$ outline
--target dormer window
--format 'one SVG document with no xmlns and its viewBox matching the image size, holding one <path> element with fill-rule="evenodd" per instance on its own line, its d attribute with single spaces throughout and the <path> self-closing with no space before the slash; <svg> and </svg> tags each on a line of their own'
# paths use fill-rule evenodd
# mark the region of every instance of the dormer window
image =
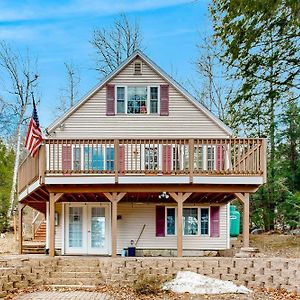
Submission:
<svg viewBox="0 0 300 300">
<path fill-rule="evenodd" d="M 142 73 L 142 62 L 140 61 L 135 61 L 134 64 L 134 75 L 141 75 Z"/>
</svg>

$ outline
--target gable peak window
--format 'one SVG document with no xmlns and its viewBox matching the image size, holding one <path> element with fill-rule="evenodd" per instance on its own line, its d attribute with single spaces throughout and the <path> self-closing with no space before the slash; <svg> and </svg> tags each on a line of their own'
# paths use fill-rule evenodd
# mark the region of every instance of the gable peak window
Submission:
<svg viewBox="0 0 300 300">
<path fill-rule="evenodd" d="M 138 60 L 137 59 L 134 63 L 134 75 L 141 75 L 142 73 L 142 62 Z"/>
<path fill-rule="evenodd" d="M 129 85 L 127 86 L 116 86 L 115 92 L 116 94 L 116 104 L 115 109 L 118 114 L 159 114 L 160 99 L 159 101 L 160 94 L 160 90 L 159 86 L 135 85 Z"/>
</svg>

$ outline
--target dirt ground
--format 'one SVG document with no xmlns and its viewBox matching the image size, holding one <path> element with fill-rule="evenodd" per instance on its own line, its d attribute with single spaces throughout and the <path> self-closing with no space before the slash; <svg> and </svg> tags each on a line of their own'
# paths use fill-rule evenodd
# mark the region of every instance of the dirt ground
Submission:
<svg viewBox="0 0 300 300">
<path fill-rule="evenodd" d="M 18 252 L 18 243 L 15 239 L 14 234 L 9 232 L 10 233 L 5 233 L 5 235 L 4 237 L 0 237 L 0 255 L 3 255 L 8 254 L 6 255 L 17 254 Z"/>
<path fill-rule="evenodd" d="M 300 258 L 300 236 L 293 235 L 271 234 L 262 234 L 258 235 L 250 235 L 250 245 L 253 247 L 257 247 L 260 251 L 258 256 L 263 257 L 275 257 L 296 258 Z"/>
<path fill-rule="evenodd" d="M 260 234 L 258 235 L 250 235 L 250 246 L 256 247 L 261 251 L 257 256 L 264 257 L 275 257 L 296 258 L 300 258 L 300 236 L 287 235 L 275 234 Z M 4 238 L 0 238 L 0 254 L 3 255 L 17 254 L 18 247 L 18 243 L 15 239 L 13 233 L 6 233 Z"/>
</svg>

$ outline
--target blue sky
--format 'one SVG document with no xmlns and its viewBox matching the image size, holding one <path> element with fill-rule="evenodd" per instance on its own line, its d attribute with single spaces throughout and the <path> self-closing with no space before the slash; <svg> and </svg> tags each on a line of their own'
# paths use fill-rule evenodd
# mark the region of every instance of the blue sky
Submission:
<svg viewBox="0 0 300 300">
<path fill-rule="evenodd" d="M 198 55 L 196 45 L 200 40 L 199 36 L 210 31 L 210 23 L 208 15 L 208 0 L 148 0 L 144 1 L 130 0 L 115 1 L 103 0 L 68 0 L 64 1 L 56 0 L 0 0 L 0 40 L 5 40 L 15 49 L 19 49 L 21 53 L 29 49 L 32 54 L 38 57 L 38 68 L 40 76 L 40 82 L 39 87 L 41 95 L 41 103 L 39 109 L 39 115 L 42 127 L 46 127 L 55 119 L 54 108 L 57 104 L 61 89 L 66 85 L 64 62 L 73 61 L 79 68 L 81 80 L 79 88 L 79 98 L 97 84 L 99 76 L 93 69 L 95 64 L 94 58 L 95 52 L 89 42 L 94 29 L 106 27 L 111 25 L 120 12 L 125 12 L 131 20 L 138 19 L 142 33 L 145 53 L 168 73 L 183 82 L 188 78 L 193 79 L 196 74 L 192 63 Z"/>
</svg>

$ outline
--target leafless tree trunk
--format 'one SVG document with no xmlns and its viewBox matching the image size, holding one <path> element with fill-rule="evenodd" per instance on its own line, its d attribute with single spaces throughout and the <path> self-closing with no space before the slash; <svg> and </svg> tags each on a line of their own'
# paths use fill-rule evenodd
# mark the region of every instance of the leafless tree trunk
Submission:
<svg viewBox="0 0 300 300">
<path fill-rule="evenodd" d="M 4 78 L 1 81 L 7 84 L 4 89 L 5 93 L 2 100 L 3 106 L 3 115 L 9 116 L 11 121 L 12 129 L 15 139 L 15 157 L 12 187 L 10 197 L 10 207 L 8 211 L 8 216 L 10 217 L 13 211 L 15 203 L 15 198 L 17 190 L 17 178 L 20 159 L 22 134 L 22 130 L 25 123 L 27 110 L 31 103 L 30 104 L 33 95 L 36 91 L 38 76 L 35 70 L 36 62 L 35 60 L 34 66 L 27 52 L 27 56 L 22 56 L 18 53 L 13 51 L 6 42 L 0 42 L 0 67 Z"/>
<path fill-rule="evenodd" d="M 106 29 L 98 29 L 94 30 L 92 39 L 90 42 L 95 49 L 97 54 L 96 60 L 97 64 L 96 70 L 100 72 L 101 75 L 105 76 L 115 69 L 128 57 L 136 50 L 141 48 L 142 40 L 139 24 L 136 21 L 133 23 L 130 22 L 125 14 L 121 14 L 117 19 L 115 19 L 113 27 Z"/>
<path fill-rule="evenodd" d="M 193 83 L 192 87 L 198 96 L 199 101 L 207 107 L 211 111 L 222 120 L 224 121 L 229 118 L 228 113 L 228 100 L 234 92 L 234 87 L 232 83 L 227 80 L 221 63 L 218 57 L 218 54 L 215 46 L 213 43 L 213 39 L 209 37 L 201 38 L 201 43 L 197 45 L 199 52 L 199 57 L 195 63 L 196 69 L 200 76 L 201 88 L 197 87 Z"/>
<path fill-rule="evenodd" d="M 60 102 L 59 106 L 56 108 L 56 112 L 60 113 L 58 114 L 64 113 L 71 107 L 74 105 L 77 99 L 78 93 L 78 86 L 80 82 L 80 78 L 78 69 L 74 64 L 73 62 L 66 62 L 64 63 L 66 70 L 66 77 L 67 83 L 65 88 L 61 89 Z"/>
</svg>

